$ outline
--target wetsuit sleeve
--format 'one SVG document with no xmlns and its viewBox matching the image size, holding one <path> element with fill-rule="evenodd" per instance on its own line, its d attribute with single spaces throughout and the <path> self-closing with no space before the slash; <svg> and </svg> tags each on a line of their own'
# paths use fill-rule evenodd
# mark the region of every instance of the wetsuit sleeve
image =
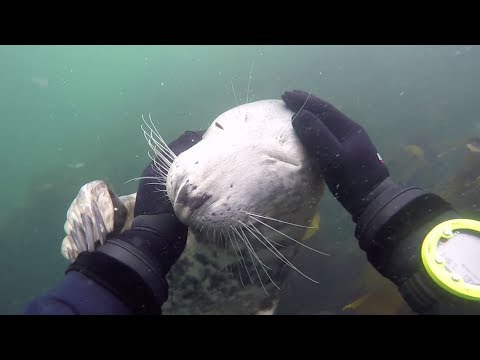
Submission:
<svg viewBox="0 0 480 360">
<path fill-rule="evenodd" d="M 70 271 L 58 285 L 44 294 L 39 296 L 29 303 L 26 309 L 25 315 L 128 315 L 132 312 L 122 302 L 109 291 L 92 280 L 78 272 L 74 271 Z"/>
</svg>

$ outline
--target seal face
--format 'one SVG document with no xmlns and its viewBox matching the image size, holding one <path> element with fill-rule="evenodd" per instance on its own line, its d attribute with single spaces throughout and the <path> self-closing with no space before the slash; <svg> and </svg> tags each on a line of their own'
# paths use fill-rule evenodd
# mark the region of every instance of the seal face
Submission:
<svg viewBox="0 0 480 360">
<path fill-rule="evenodd" d="M 310 170 L 310 164 L 303 148 L 296 138 L 291 123 L 293 113 L 286 108 L 282 101 L 274 100 L 264 100 L 234 108 L 224 113 L 214 120 L 201 142 L 181 154 L 174 160 L 167 177 L 167 194 L 174 207 L 175 212 L 182 222 L 194 228 L 201 227 L 205 229 L 222 229 L 239 226 L 243 223 L 248 222 L 251 214 L 277 217 L 282 210 L 289 212 L 296 211 L 304 207 L 311 197 L 317 199 L 320 182 Z"/>
<path fill-rule="evenodd" d="M 286 278 L 288 268 L 299 269 L 291 263 L 300 245 L 300 241 L 315 213 L 324 189 L 323 179 L 312 171 L 310 160 L 295 134 L 291 123 L 293 114 L 281 100 L 263 100 L 239 106 L 225 112 L 214 120 L 201 141 L 175 158 L 166 177 L 167 194 L 179 219 L 189 227 L 190 235 L 187 241 L 187 249 L 171 272 L 171 298 L 177 310 L 167 308 L 164 312 L 187 313 L 247 313 L 268 312 L 270 308 L 275 306 L 277 293 Z M 228 311 L 225 307 L 226 301 L 230 304 Z"/>
</svg>

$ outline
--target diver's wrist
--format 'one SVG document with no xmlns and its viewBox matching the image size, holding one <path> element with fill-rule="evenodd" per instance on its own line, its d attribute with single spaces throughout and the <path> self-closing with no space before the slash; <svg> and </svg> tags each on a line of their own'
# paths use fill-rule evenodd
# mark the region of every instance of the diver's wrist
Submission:
<svg viewBox="0 0 480 360">
<path fill-rule="evenodd" d="M 422 189 L 418 187 L 404 187 L 396 184 L 390 178 L 386 178 L 375 190 L 370 193 L 368 204 L 358 216 L 356 222 L 355 236 L 358 240 L 361 249 L 365 251 L 375 243 L 382 243 L 386 245 L 391 242 L 392 237 L 402 237 L 406 235 L 441 214 L 452 209 L 451 205 L 439 196 L 435 194 L 426 192 Z"/>
<path fill-rule="evenodd" d="M 395 183 L 391 178 L 392 177 L 388 177 L 377 185 L 367 194 L 361 197 L 352 208 L 350 212 L 352 216 L 352 220 L 357 224 L 359 220 L 365 212 L 365 211 L 379 195 L 384 194 L 388 191 L 391 192 L 397 191 L 398 192 L 402 191 L 403 187 Z"/>
<path fill-rule="evenodd" d="M 449 204 L 437 195 L 427 193 L 419 188 L 406 188 L 399 186 L 384 186 L 384 190 L 375 197 L 358 220 L 355 235 L 359 241 L 360 248 L 365 251 L 369 262 L 378 272 L 399 287 L 419 270 L 421 262 L 421 241 L 436 224 L 456 216 L 456 214 Z"/>
</svg>

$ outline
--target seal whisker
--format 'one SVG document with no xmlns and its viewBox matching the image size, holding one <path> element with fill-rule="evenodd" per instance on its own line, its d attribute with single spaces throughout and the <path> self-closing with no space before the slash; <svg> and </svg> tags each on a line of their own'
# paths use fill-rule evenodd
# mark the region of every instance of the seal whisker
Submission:
<svg viewBox="0 0 480 360">
<path fill-rule="evenodd" d="M 236 105 L 236 107 L 239 113 L 239 116 L 241 116 L 241 112 L 239 106 L 238 101 L 234 87 L 233 82 L 233 80 L 231 80 L 231 84 L 233 93 L 235 99 Z"/>
<path fill-rule="evenodd" d="M 167 180 L 165 176 L 160 176 L 158 177 L 157 177 L 156 181 L 158 185 L 164 186 L 166 189 L 167 184 Z"/>
<path fill-rule="evenodd" d="M 168 167 L 160 163 L 155 160 L 153 160 L 152 168 L 156 174 L 158 179 L 159 179 L 166 183 L 168 171 L 171 166 L 172 165 L 168 166 Z"/>
<path fill-rule="evenodd" d="M 166 178 L 168 173 L 171 166 L 171 164 L 166 162 L 166 160 L 164 159 L 157 160 L 158 156 L 153 157 L 150 153 L 150 150 L 147 155 L 152 159 L 152 163 L 153 162 L 151 166 L 152 168 L 158 176 L 161 176 Z"/>
<path fill-rule="evenodd" d="M 234 249 L 236 255 L 238 260 L 237 261 L 237 265 L 236 267 L 239 275 L 240 281 L 243 287 L 246 288 L 246 285 L 243 279 L 241 271 L 241 265 L 243 265 L 247 271 L 247 275 L 250 277 L 248 273 L 248 270 L 243 259 L 240 249 L 237 252 L 237 249 L 234 244 L 230 233 L 228 229 L 227 233 L 230 239 L 231 244 Z M 241 264 L 239 266 L 238 263 L 239 261 L 240 263 Z M 238 247 L 238 243 L 237 241 L 237 245 Z M 240 252 L 240 257 L 239 255 Z"/>
<path fill-rule="evenodd" d="M 252 253 L 258 261 L 259 263 L 262 267 L 263 269 L 263 264 L 259 259 L 256 253 L 251 247 L 251 246 L 248 241 L 248 240 L 244 235 L 242 238 L 242 236 L 238 230 L 232 227 L 237 233 L 240 238 L 244 243 L 246 246 L 253 265 L 256 273 L 257 273 L 258 278 L 262 287 L 268 296 L 268 292 L 265 287 L 259 273 L 253 257 L 252 258 Z M 266 272 L 265 268 L 264 271 Z"/>
<path fill-rule="evenodd" d="M 173 162 L 173 160 L 169 158 L 163 149 L 157 145 L 153 143 L 152 143 L 150 139 L 147 139 L 147 142 L 150 148 L 154 151 L 155 155 L 156 158 L 160 158 L 163 161 L 170 166 Z M 156 161 L 156 159 L 153 160 Z"/>
<path fill-rule="evenodd" d="M 265 272 L 265 273 L 270 280 L 273 284 L 278 290 L 282 290 L 280 288 L 270 276 L 264 267 L 266 267 L 270 270 L 272 270 L 271 268 L 266 265 L 263 264 L 263 262 L 259 261 L 262 266 L 262 267 Z M 249 228 L 247 228 L 249 227 L 239 220 L 238 220 L 242 225 L 244 227 L 253 235 L 255 236 L 252 232 Z M 241 228 L 242 234 L 243 232 L 245 238 L 247 241 L 248 242 L 246 234 L 244 234 L 242 229 Z M 257 258 L 258 260 L 258 255 Z M 268 292 L 267 293 L 268 295 Z"/>
<path fill-rule="evenodd" d="M 227 230 L 227 234 L 229 238 L 233 248 L 235 252 L 239 262 L 245 267 L 247 274 L 250 279 L 251 280 L 249 272 L 244 260 L 243 257 L 240 247 L 239 246 L 238 248 L 238 252 L 233 241 L 234 240 L 238 246 L 238 243 L 233 235 L 233 240 L 232 241 L 232 237 L 229 230 L 228 232 Z M 237 265 L 237 267 L 239 274 L 240 280 L 243 286 L 246 287 L 246 286 L 243 280 L 240 269 L 240 266 Z M 240 256 L 237 255 L 240 254 Z"/>
<path fill-rule="evenodd" d="M 152 168 L 156 171 L 157 175 L 166 177 L 171 166 L 171 165 L 162 164 L 155 159 L 154 158 Z"/>
<path fill-rule="evenodd" d="M 176 156 L 174 152 L 170 149 L 168 145 L 164 140 L 160 134 L 152 120 L 151 115 L 151 113 L 149 113 L 149 119 L 154 131 L 154 133 L 160 141 L 161 141 L 165 148 L 174 159 Z"/>
<path fill-rule="evenodd" d="M 173 161 L 176 156 L 168 147 L 165 143 L 163 139 L 150 128 L 147 123 L 148 131 L 144 128 L 142 123 L 141 128 L 144 134 L 144 136 L 148 143 L 151 148 L 157 153 L 162 153 L 168 161 Z M 161 141 L 160 143 L 155 137 L 158 137 Z M 143 114 L 142 117 L 143 119 Z"/>
<path fill-rule="evenodd" d="M 147 152 L 148 157 L 153 161 L 154 165 L 158 165 L 157 162 L 158 150 L 155 149 L 151 147 L 149 142 L 150 149 Z M 164 159 L 161 161 L 164 161 L 168 167 L 172 166 L 173 162 L 168 159 Z M 153 151 L 154 155 L 153 156 L 150 152 L 150 150 L 154 150 Z"/>
<path fill-rule="evenodd" d="M 150 125 L 147 123 L 142 114 L 142 120 L 143 118 L 145 124 L 149 129 L 151 133 L 151 135 L 155 135 L 150 137 L 155 143 L 159 144 L 160 147 L 165 150 L 166 154 L 167 154 L 173 159 L 171 160 L 175 159 L 176 155 L 174 153 L 168 146 L 160 134 L 152 120 L 151 116 L 150 112 L 149 115 Z"/>
<path fill-rule="evenodd" d="M 292 121 L 293 121 L 301 110 L 303 110 L 303 109 L 307 102 L 311 94 L 311 90 L 310 90 L 308 95 L 307 98 L 306 98 L 304 103 L 297 113 L 292 117 Z"/>
<path fill-rule="evenodd" d="M 170 149 L 165 148 L 165 146 L 159 143 L 154 139 L 152 133 L 148 134 L 142 126 L 142 130 L 144 131 L 144 135 L 150 148 L 154 151 L 155 157 L 148 150 L 148 155 L 153 162 L 152 166 L 155 171 L 156 169 L 159 174 L 167 174 L 169 169 L 174 161 L 174 157 L 169 153 Z"/>
<path fill-rule="evenodd" d="M 166 181 L 162 179 L 158 178 L 154 180 L 158 180 L 155 182 L 153 182 L 149 184 L 154 184 L 159 185 L 163 187 L 166 187 Z"/>
<path fill-rule="evenodd" d="M 159 191 L 167 192 L 166 188 L 165 190 L 164 188 L 165 184 L 163 183 L 154 182 L 150 183 L 146 183 L 145 185 L 159 185 L 163 187 L 161 188 L 157 187 L 157 189 L 161 190 Z"/>
<path fill-rule="evenodd" d="M 150 136 L 150 140 L 154 142 L 155 146 L 161 149 L 162 153 L 166 159 L 170 162 L 173 162 L 176 157 L 176 156 L 173 152 L 168 146 L 164 140 L 160 135 L 157 131 L 157 133 L 152 133 L 151 131 Z M 157 137 L 160 141 L 154 138 Z"/>
<path fill-rule="evenodd" d="M 148 141 L 151 148 L 157 148 L 163 152 L 166 158 L 172 161 L 173 161 L 176 156 L 170 152 L 172 151 L 164 145 L 164 141 L 159 141 L 154 137 L 158 137 L 158 135 L 154 133 L 152 129 L 151 128 L 145 129 L 142 123 L 141 128 L 143 130 L 145 139 Z"/>
<path fill-rule="evenodd" d="M 255 226 L 254 222 L 258 222 L 257 221 L 254 217 L 250 216 L 249 218 L 250 222 L 249 225 L 251 226 L 259 233 L 263 236 L 263 235 Z M 282 244 L 275 241 L 271 239 L 270 238 L 269 242 L 280 247 L 284 247 L 285 245 Z"/>
<path fill-rule="evenodd" d="M 260 236 L 262 236 L 265 240 L 276 252 L 276 253 L 271 250 L 268 246 L 264 244 L 262 240 L 260 240 L 247 226 L 247 228 L 257 240 L 261 243 L 274 254 L 274 255 L 288 266 L 306 278 L 312 281 L 313 282 L 318 284 L 319 282 L 311 278 L 305 274 L 301 271 L 286 258 L 285 257 L 280 251 L 271 244 L 271 240 L 270 240 L 256 228 L 254 224 L 250 224 Z"/>
<path fill-rule="evenodd" d="M 134 177 L 136 178 L 132 178 L 124 182 L 124 184 L 128 183 L 132 181 L 136 181 L 146 179 L 157 179 L 157 177 Z"/>
<path fill-rule="evenodd" d="M 163 201 L 166 197 L 167 201 L 170 201 L 168 197 L 167 192 L 165 189 L 163 189 L 156 187 L 157 188 L 153 191 L 156 192 L 163 193 L 164 197 L 162 199 Z"/>
<path fill-rule="evenodd" d="M 241 211 L 249 215 L 254 217 L 258 217 L 274 221 L 290 225 L 305 228 L 312 229 L 316 229 L 319 227 L 306 226 L 288 222 L 274 218 L 266 216 L 253 213 L 245 211 Z"/>
<path fill-rule="evenodd" d="M 254 64 L 254 60 L 252 60 L 252 64 L 250 70 L 248 82 L 247 88 L 246 101 L 245 105 L 248 104 L 249 92 L 250 84 L 252 76 L 252 72 Z M 249 119 L 248 118 L 247 106 L 245 109 L 245 120 Z"/>
<path fill-rule="evenodd" d="M 263 263 L 259 258 L 247 237 L 246 236 L 242 228 L 236 229 L 234 228 L 240 236 L 244 235 L 243 236 L 242 240 L 246 243 L 245 244 L 250 251 L 255 255 L 255 257 L 259 262 L 261 264 L 267 268 L 267 269 L 272 270 L 272 269 Z M 241 235 L 240 233 L 241 231 Z"/>
<path fill-rule="evenodd" d="M 279 245 L 283 247 L 283 245 L 270 240 L 264 235 L 261 232 L 254 224 L 250 222 L 249 224 L 251 228 L 255 230 L 259 235 L 263 237 L 266 241 L 276 252 L 282 256 L 283 256 L 281 253 L 273 244 Z M 247 229 L 251 232 L 253 236 L 257 238 L 261 244 L 265 246 L 267 249 L 271 249 L 261 241 L 256 235 L 252 233 L 252 230 L 247 226 L 249 225 L 245 225 Z"/>
<path fill-rule="evenodd" d="M 152 147 L 152 149 L 155 153 L 155 157 L 153 157 L 148 153 L 150 158 L 153 160 L 153 164 L 155 168 L 159 170 L 163 170 L 166 173 L 168 173 L 168 169 L 171 167 L 172 163 L 173 162 L 168 159 L 160 152 L 154 147 Z M 151 146 L 150 143 L 149 141 L 149 145 Z"/>
<path fill-rule="evenodd" d="M 273 230 L 282 235 L 293 241 L 302 246 L 313 251 L 326 256 L 330 256 L 330 254 L 324 253 L 318 250 L 312 248 L 285 234 L 277 229 L 274 228 L 269 225 L 258 219 L 256 219 L 257 221 Z"/>
<path fill-rule="evenodd" d="M 248 276 L 250 280 L 251 284 L 254 284 L 253 279 L 252 279 L 247 265 L 241 248 L 239 244 L 235 235 L 234 227 L 232 226 L 230 226 L 232 230 L 232 237 L 236 244 L 243 264 L 246 270 Z"/>
</svg>

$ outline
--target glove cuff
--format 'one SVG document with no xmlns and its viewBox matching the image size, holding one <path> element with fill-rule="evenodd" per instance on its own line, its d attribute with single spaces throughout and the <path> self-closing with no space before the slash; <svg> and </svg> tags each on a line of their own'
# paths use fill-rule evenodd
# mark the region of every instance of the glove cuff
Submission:
<svg viewBox="0 0 480 360">
<path fill-rule="evenodd" d="M 161 307 L 168 297 L 168 284 L 166 280 L 166 275 L 182 251 L 185 243 L 187 228 L 177 220 L 173 214 L 159 214 L 155 215 L 138 215 L 132 223 L 132 229 L 123 233 L 116 238 L 108 240 L 94 252 L 82 252 L 66 271 L 78 271 L 100 284 L 115 295 L 137 314 L 144 314 L 161 313 Z"/>
<path fill-rule="evenodd" d="M 396 184 L 388 177 L 368 196 L 370 199 L 368 205 L 361 214 L 357 217 L 355 235 L 359 242 L 361 249 L 368 252 L 369 248 L 375 243 L 384 243 L 381 245 L 386 245 L 389 241 L 386 230 L 389 227 L 395 236 L 389 238 L 398 238 L 398 236 L 406 235 L 411 230 L 432 218 L 442 212 L 453 209 L 447 202 L 437 195 L 426 192 L 418 187 L 403 187 Z"/>
</svg>

